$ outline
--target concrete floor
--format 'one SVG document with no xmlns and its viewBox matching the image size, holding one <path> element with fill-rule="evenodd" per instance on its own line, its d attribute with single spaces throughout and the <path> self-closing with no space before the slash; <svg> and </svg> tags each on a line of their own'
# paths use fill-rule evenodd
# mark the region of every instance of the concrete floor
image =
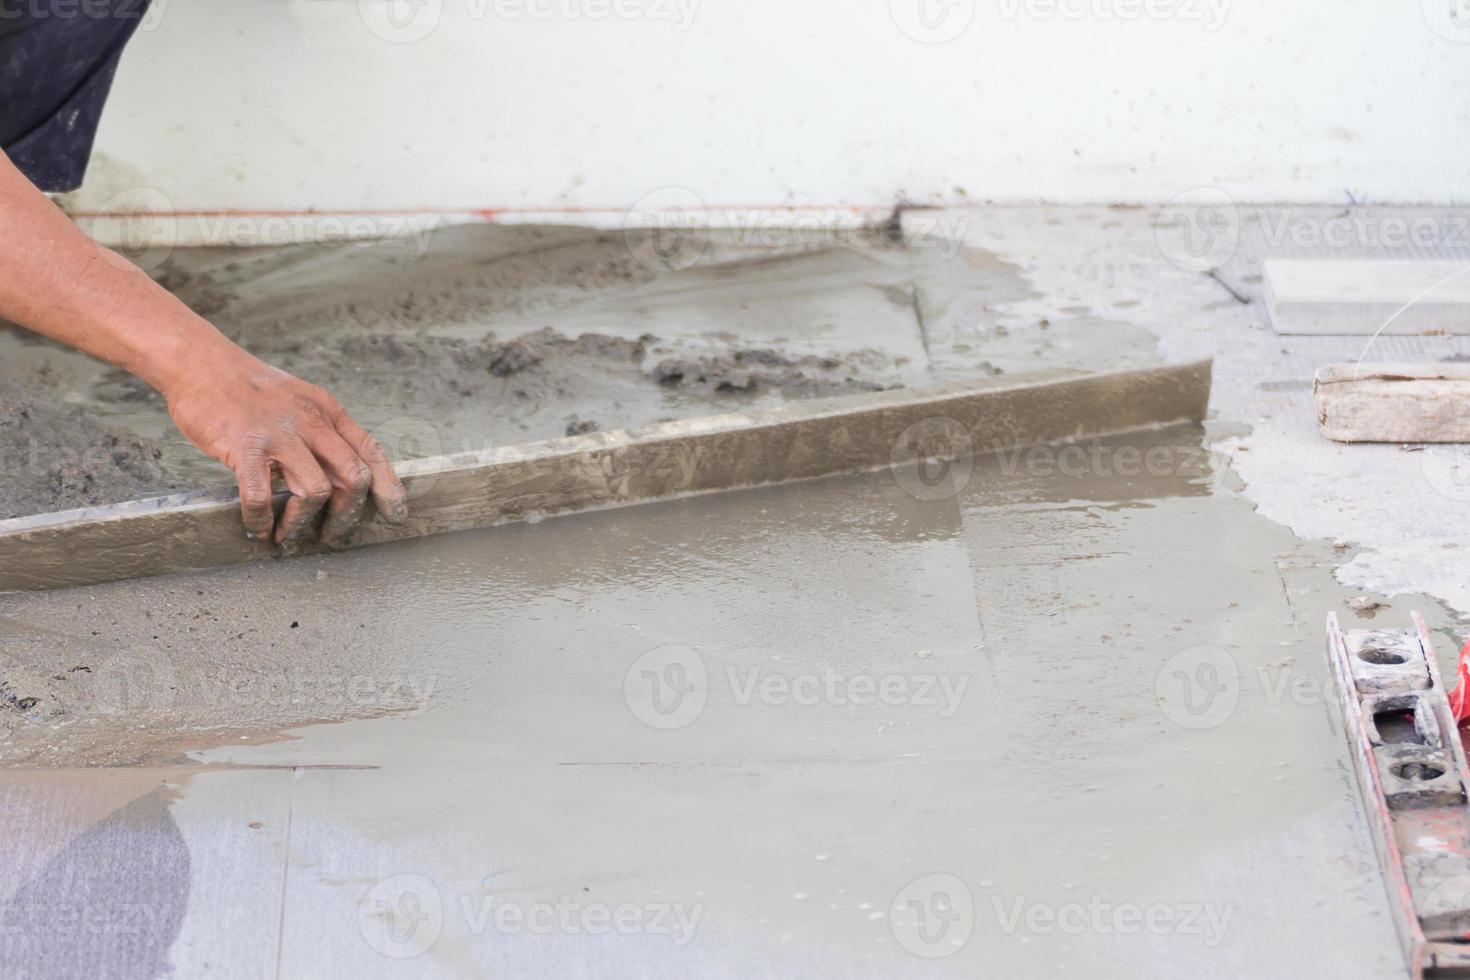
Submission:
<svg viewBox="0 0 1470 980">
<path fill-rule="evenodd" d="M 1449 507 L 1424 495 L 1422 453 L 1325 445 L 1310 430 L 1309 368 L 1362 342 L 1277 339 L 1262 322 L 1249 236 L 1220 275 L 1248 300 L 1173 262 L 1144 212 L 1005 210 L 918 216 L 970 244 L 968 269 L 913 275 L 913 336 L 871 338 L 913 351 L 920 374 L 1087 366 L 1215 353 L 1217 418 L 1207 427 L 1088 446 L 1088 457 L 999 455 L 951 471 L 938 487 L 893 473 L 682 501 L 286 563 L 44 595 L 0 597 L 8 681 L 73 674 L 53 713 L 8 720 L 0 818 L 0 955 L 6 977 L 175 976 L 1018 976 L 1404 976 L 1330 698 L 1320 623 L 1372 581 L 1397 594 L 1379 622 L 1422 608 L 1442 632 L 1457 624 Z M 1422 360 L 1469 350 L 1465 340 L 1394 341 Z"/>
</svg>

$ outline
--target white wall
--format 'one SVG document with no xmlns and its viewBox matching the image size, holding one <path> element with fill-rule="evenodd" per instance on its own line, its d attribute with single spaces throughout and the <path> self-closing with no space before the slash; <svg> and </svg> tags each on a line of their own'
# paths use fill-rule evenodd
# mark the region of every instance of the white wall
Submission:
<svg viewBox="0 0 1470 980">
<path fill-rule="evenodd" d="M 790 207 L 884 209 L 896 202 L 1160 202 L 1197 187 L 1217 187 L 1242 201 L 1470 202 L 1470 23 L 1454 20 L 1452 0 L 406 0 L 158 0 L 152 19 L 125 56 L 87 188 L 69 204 L 77 212 L 114 210 L 128 188 L 154 210 L 493 212 L 499 220 L 535 218 L 547 211 L 613 221 L 652 192 L 700 201 L 718 214 Z"/>
</svg>

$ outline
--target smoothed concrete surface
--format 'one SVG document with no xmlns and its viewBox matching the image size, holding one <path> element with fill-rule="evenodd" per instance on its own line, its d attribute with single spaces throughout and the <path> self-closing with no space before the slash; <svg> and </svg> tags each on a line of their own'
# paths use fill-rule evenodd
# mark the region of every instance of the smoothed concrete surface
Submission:
<svg viewBox="0 0 1470 980">
<path fill-rule="evenodd" d="M 1394 977 L 1403 971 L 1327 691 L 1319 622 L 1348 597 L 1331 579 L 1332 547 L 1306 545 L 1253 512 L 1194 429 L 1088 445 L 1086 456 L 1002 453 L 922 479 L 907 470 L 652 505 L 276 565 L 98 588 L 69 615 L 77 631 L 121 621 L 103 640 L 123 649 L 159 604 L 280 623 L 275 649 L 259 642 L 222 698 L 207 637 L 179 658 L 168 704 L 152 704 L 145 733 L 113 732 L 154 765 L 178 751 L 151 735 L 208 736 L 181 723 L 190 707 L 279 714 L 280 695 L 380 689 L 382 677 L 411 677 L 424 698 L 384 717 L 300 729 L 283 741 L 220 732 L 193 772 L 170 771 L 171 814 L 191 852 L 191 901 L 169 955 L 180 976 L 1001 976 Z M 15 623 L 78 606 L 65 592 L 3 601 Z M 82 744 L 106 719 L 48 733 L 13 732 L 12 745 Z M 4 778 L 34 793 L 34 777 L 16 770 Z M 240 900 L 221 905 L 224 880 Z"/>
</svg>

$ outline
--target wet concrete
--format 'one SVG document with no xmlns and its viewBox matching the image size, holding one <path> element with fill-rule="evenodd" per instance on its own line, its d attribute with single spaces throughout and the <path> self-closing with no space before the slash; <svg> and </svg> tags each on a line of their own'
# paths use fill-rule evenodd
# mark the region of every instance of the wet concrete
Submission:
<svg viewBox="0 0 1470 980">
<path fill-rule="evenodd" d="M 886 247 L 871 237 L 807 235 L 794 246 L 710 236 L 693 255 L 651 253 L 639 237 L 571 228 L 512 228 L 479 225 L 439 229 L 426 239 L 254 249 L 186 249 L 141 257 L 156 278 L 249 351 L 333 392 L 401 460 L 557 437 L 593 426 L 605 430 L 933 380 L 992 377 L 1049 366 L 1099 368 L 1154 360 L 1152 336 L 1125 326 L 1072 320 L 1053 329 L 942 342 L 932 356 L 924 322 L 949 310 L 1029 296 L 1029 287 L 1015 268 L 985 252 L 938 240 Z M 0 329 L 0 518 L 230 483 L 226 469 L 198 453 L 172 426 L 161 398 L 135 378 L 16 328 Z"/>
<path fill-rule="evenodd" d="M 170 959 L 185 976 L 207 963 L 239 962 L 227 975 L 326 976 L 601 975 L 700 976 L 1399 976 L 1403 971 L 1331 702 L 1320 624 L 1329 608 L 1360 622 L 1330 570 L 1344 556 L 1329 545 L 1305 544 L 1254 512 L 1194 429 L 1076 448 L 997 455 L 941 472 L 912 470 L 694 499 L 282 564 L 0 601 L 8 636 L 7 661 L 76 686 L 74 698 L 11 711 L 4 757 L 13 764 L 157 763 L 206 742 L 170 811 L 192 855 L 192 899 Z M 228 920 L 255 930 L 252 951 L 217 925 L 221 878 L 237 889 Z M 377 716 L 275 736 L 300 720 Z M 121 717 L 88 708 L 98 697 L 127 700 Z M 120 684 L 136 666 L 168 674 Z M 1419 604 L 1397 598 L 1379 619 Z M 605 927 L 623 908 L 627 929 Z"/>
<path fill-rule="evenodd" d="M 391 301 L 350 313 L 346 284 L 430 300 L 416 333 L 471 345 L 504 344 L 541 329 L 668 342 L 635 379 L 656 405 L 586 385 L 591 398 L 677 413 L 679 398 L 788 398 L 783 392 L 662 388 L 651 375 L 662 360 L 773 346 L 786 358 L 880 350 L 887 378 L 1148 362 L 1158 333 L 1172 358 L 1214 354 L 1225 367 L 1214 404 L 1230 421 L 1214 428 L 1267 510 L 1306 533 L 1373 542 L 1300 541 L 1262 515 L 1195 433 L 1157 451 L 994 458 L 968 471 L 829 482 L 573 518 L 307 561 L 46 596 L 0 597 L 2 759 L 11 766 L 130 765 L 134 768 L 0 773 L 0 784 L 40 817 L 3 834 L 6 897 L 35 876 L 58 844 L 167 781 L 171 814 L 190 856 L 187 911 L 167 954 L 178 975 L 283 976 L 641 975 L 1403 977 L 1321 649 L 1324 613 L 1336 609 L 1348 628 L 1428 613 L 1447 665 L 1455 616 L 1405 583 L 1458 595 L 1454 515 L 1426 504 L 1419 458 L 1390 450 L 1351 459 L 1312 433 L 1308 389 L 1287 387 L 1342 350 L 1278 337 L 1215 280 L 1171 265 L 1149 214 L 1100 210 L 1040 221 L 1036 212 L 976 212 L 964 249 L 920 275 L 900 252 L 857 253 L 880 274 L 879 304 L 847 253 L 713 248 L 693 269 L 618 271 L 588 258 L 620 247 L 583 232 L 492 260 L 467 236 L 437 286 L 414 287 L 412 265 L 374 249 L 259 253 L 228 271 L 203 253 L 181 257 L 174 289 L 265 346 L 318 322 L 400 327 Z M 490 410 L 540 431 L 607 416 L 550 393 L 535 411 Z M 1334 581 L 1346 564 L 1393 570 L 1393 597 Z M 483 323 L 444 318 L 459 285 L 489 312 Z M 133 412 L 61 380 L 87 412 Z M 343 265 L 341 293 L 323 292 L 315 263 Z M 555 269 L 521 290 L 515 275 L 542 260 Z M 627 930 L 596 926 L 628 906 Z M 155 937 L 126 961 L 154 962 Z M 135 767 L 183 760 L 185 772 Z"/>
<path fill-rule="evenodd" d="M 0 393 L 0 508 L 6 514 L 23 512 L 33 507 L 63 510 L 152 495 L 179 486 L 161 469 L 162 451 L 157 442 L 124 428 L 104 423 L 85 408 L 64 402 L 65 392 L 49 385 L 6 378 Z"/>
<path fill-rule="evenodd" d="M 1023 274 L 1031 295 L 1015 300 L 962 302 L 926 319 L 931 351 L 940 352 L 951 337 L 963 345 L 999 332 L 1034 333 L 1038 320 L 1050 320 L 1049 335 L 1073 319 L 1109 318 L 1156 335 L 1159 349 L 1170 361 L 1211 356 L 1217 369 L 1212 408 L 1221 418 L 1250 426 L 1223 446 L 1261 512 L 1307 539 L 1338 539 L 1354 546 L 1338 576 L 1366 593 L 1430 594 L 1459 610 L 1470 610 L 1470 586 L 1463 528 L 1470 476 L 1470 457 L 1450 447 L 1334 444 L 1319 433 L 1310 383 L 1318 367 L 1339 363 L 1450 363 L 1470 358 L 1470 337 L 1280 337 L 1272 330 L 1263 295 L 1263 262 L 1270 258 L 1363 258 L 1464 260 L 1470 253 L 1461 231 L 1470 216 L 1464 208 L 1240 206 L 1224 211 L 1220 235 L 1206 243 L 1188 239 L 1167 208 L 993 208 L 905 212 L 905 224 L 914 235 L 942 228 Z M 1060 346 L 1042 353 L 1049 363 L 1072 354 Z M 1191 251 L 1203 243 L 1211 246 L 1208 256 Z"/>
</svg>

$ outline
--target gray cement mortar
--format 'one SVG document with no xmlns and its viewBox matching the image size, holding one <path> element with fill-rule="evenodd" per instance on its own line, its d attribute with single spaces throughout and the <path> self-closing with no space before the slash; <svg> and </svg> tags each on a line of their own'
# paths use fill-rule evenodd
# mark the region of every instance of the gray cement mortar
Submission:
<svg viewBox="0 0 1470 980">
<path fill-rule="evenodd" d="M 706 924 L 688 947 L 483 935 L 454 922 L 415 968 L 425 975 L 570 975 L 590 962 L 606 975 L 1055 976 L 1403 976 L 1322 654 L 1324 615 L 1336 610 L 1347 628 L 1404 627 L 1410 608 L 1427 613 L 1448 667 L 1456 615 L 1426 595 L 1402 591 L 1374 605 L 1333 576 L 1356 552 L 1346 541 L 1301 538 L 1254 509 L 1227 457 L 1249 431 L 1227 410 L 1227 423 L 1081 447 L 1082 455 L 1002 453 L 950 471 L 951 493 L 898 471 L 570 517 L 352 553 L 0 600 L 0 759 L 16 813 L 106 815 L 154 788 L 163 764 L 176 798 L 168 810 L 199 862 L 171 962 L 178 971 L 220 960 L 226 942 L 209 910 L 280 931 L 274 966 L 289 975 L 381 974 L 385 960 L 356 934 L 356 908 L 374 884 L 410 870 L 447 895 L 550 903 L 567 893 L 609 902 L 700 904 Z M 430 428 L 442 442 L 560 434 L 569 425 L 801 396 L 804 388 L 660 385 L 659 365 L 770 348 L 786 359 L 837 358 L 844 384 L 912 384 L 927 377 L 1146 362 L 1156 356 L 1150 331 L 1122 323 L 1155 267 L 1098 272 L 1116 288 L 1104 314 L 1088 311 L 1080 289 L 1034 288 L 994 246 L 939 258 L 906 250 L 707 251 L 702 265 L 663 271 L 587 257 L 624 244 L 588 233 L 536 232 L 546 239 L 489 255 L 472 234 L 443 240 L 442 279 L 378 249 L 176 256 L 171 286 L 256 349 L 337 371 L 356 412 L 375 412 L 370 392 L 390 392 L 374 423 L 422 404 L 455 423 Z M 495 376 L 501 345 L 523 341 L 601 365 L 645 350 L 627 384 L 600 388 L 600 371 L 572 370 L 567 394 L 540 385 L 454 413 L 447 394 L 404 391 L 392 375 L 353 386 L 342 346 L 365 343 L 374 362 L 406 331 L 415 341 L 401 358 L 430 372 L 467 357 L 486 393 L 528 383 L 537 367 Z M 922 706 L 742 699 L 736 677 L 943 675 L 966 691 L 949 713 Z M 963 881 L 976 915 L 974 933 L 952 957 L 923 960 L 900 948 L 892 921 L 909 886 L 938 873 Z M 708 702 L 679 728 L 661 729 L 636 716 L 625 686 L 642 657 L 675 647 L 694 651 L 711 672 Z M 164 463 L 185 458 L 145 402 L 99 400 L 96 368 L 31 346 L 24 363 L 53 371 L 72 404 L 159 445 Z M 1108 906 L 1210 911 L 1218 933 L 1016 928 L 1013 911 Z M 10 837 L 18 883 L 47 861 L 96 860 L 47 842 L 44 825 Z M 263 836 L 258 874 L 206 863 L 245 820 Z M 58 793 L 52 767 L 109 766 Z M 512 273 L 540 261 L 556 270 L 522 291 Z M 370 283 L 363 294 L 323 288 L 324 268 L 332 280 Z M 292 902 L 250 901 L 287 880 Z M 228 880 L 228 906 L 210 906 L 213 880 Z M 872 313 L 850 332 L 833 310 Z M 1150 317 L 1188 316 L 1150 301 Z"/>
<path fill-rule="evenodd" d="M 1054 343 L 1044 332 L 1025 340 L 996 336 L 940 370 L 928 359 L 922 317 L 950 294 L 1007 301 L 1028 295 L 1015 270 L 979 251 L 817 239 L 792 248 L 704 240 L 697 262 L 662 265 L 625 236 L 576 229 L 463 226 L 436 231 L 421 251 L 404 241 L 313 245 L 275 249 L 179 249 L 150 264 L 153 277 L 259 357 L 333 391 L 397 459 L 443 454 L 824 396 L 912 384 L 934 377 L 1002 377 Z M 229 472 L 194 449 L 173 429 L 161 397 L 127 374 L 20 330 L 0 327 L 0 518 L 229 483 Z M 1145 334 L 1125 331 L 1112 339 L 1143 352 L 1153 346 Z"/>
<path fill-rule="evenodd" d="M 300 560 L 0 600 L 9 682 L 0 757 L 9 767 L 123 766 L 143 791 L 149 766 L 170 766 L 175 815 L 207 882 L 223 870 L 209 855 L 227 823 L 290 827 L 291 926 L 280 940 L 287 961 L 322 953 L 376 976 L 374 953 L 345 924 L 372 883 L 411 869 L 450 897 L 493 889 L 500 901 L 553 902 L 565 891 L 604 902 L 701 904 L 705 924 L 687 949 L 614 942 L 604 947 L 481 934 L 450 920 L 427 960 L 446 976 L 533 966 L 554 976 L 592 958 L 608 973 L 733 976 L 754 956 L 773 973 L 852 977 L 986 975 L 1395 976 L 1398 957 L 1321 655 L 1324 614 L 1336 610 L 1349 626 L 1398 624 L 1417 607 L 1441 630 L 1452 617 L 1422 597 L 1397 597 L 1383 609 L 1355 611 L 1331 571 L 1347 555 L 1327 542 L 1304 542 L 1255 512 L 1205 432 L 1179 429 L 1077 447 L 991 454 L 926 481 L 902 470 L 669 502 Z M 895 894 L 933 873 L 961 879 L 975 911 L 974 933 L 953 957 L 921 962 L 894 940 Z M 1196 926 L 1159 933 L 1007 927 L 1015 905 L 1206 909 Z M 667 725 L 628 697 L 639 663 L 668 650 L 692 652 L 707 671 L 706 699 Z M 931 700 L 872 701 L 744 692 L 747 677 L 941 678 Z M 13 772 L 18 797 L 41 813 L 56 791 L 27 772 Z M 223 948 L 217 929 L 204 947 L 175 946 L 176 967 Z M 230 914 L 277 921 L 267 900 Z M 231 894 L 255 894 L 256 878 L 237 877 Z M 183 932 L 208 895 L 191 895 Z M 281 868 L 267 861 L 258 876 L 278 882 Z"/>
</svg>

